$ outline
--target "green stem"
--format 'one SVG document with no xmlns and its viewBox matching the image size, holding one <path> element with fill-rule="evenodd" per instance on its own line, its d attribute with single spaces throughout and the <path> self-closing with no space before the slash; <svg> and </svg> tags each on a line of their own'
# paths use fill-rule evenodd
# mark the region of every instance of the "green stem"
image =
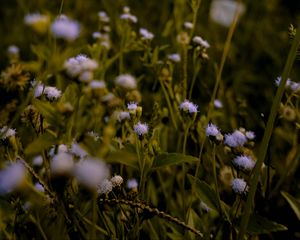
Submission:
<svg viewBox="0 0 300 240">
<path fill-rule="evenodd" d="M 62 12 L 64 3 L 64 0 L 61 0 L 61 3 L 59 11 L 59 16 Z"/>
<path fill-rule="evenodd" d="M 216 97 L 219 85 L 221 81 L 221 78 L 223 70 L 229 51 L 230 48 L 233 35 L 234 32 L 236 28 L 238 19 L 238 13 L 236 12 L 235 18 L 229 29 L 224 47 L 224 49 L 222 55 L 220 66 L 217 73 L 215 86 L 214 87 L 212 96 L 209 105 L 207 117 L 207 122 L 209 122 L 213 108 L 214 104 L 214 101 Z"/>
<path fill-rule="evenodd" d="M 223 211 L 222 208 L 220 197 L 218 186 L 217 174 L 216 167 L 216 145 L 217 144 L 213 143 L 212 161 L 213 174 L 215 187 L 215 191 L 217 196 L 218 204 L 220 214 L 222 214 Z"/>
<path fill-rule="evenodd" d="M 168 95 L 168 93 L 164 85 L 164 84 L 160 78 L 159 77 L 159 81 L 161 85 L 165 98 L 167 102 L 168 107 L 169 109 L 172 122 L 176 130 L 177 130 L 177 125 L 175 117 L 172 106 L 170 99 Z"/>
<path fill-rule="evenodd" d="M 182 52 L 183 58 L 183 71 L 182 69 L 183 73 L 183 94 L 184 98 L 187 98 L 187 89 L 188 81 L 187 83 L 188 79 L 187 74 L 188 58 L 188 49 L 186 45 L 183 45 L 183 50 L 182 48 L 183 54 Z"/>
<path fill-rule="evenodd" d="M 275 120 L 277 113 L 284 91 L 287 80 L 292 68 L 294 62 L 297 55 L 297 51 L 300 41 L 300 31 L 298 30 L 295 37 L 286 62 L 279 87 L 278 88 L 272 105 L 270 114 L 267 123 L 266 129 L 263 137 L 261 146 L 259 150 L 258 159 L 254 170 L 253 177 L 250 182 L 250 187 L 248 195 L 244 213 L 242 217 L 238 239 L 243 240 L 246 232 L 249 220 L 250 215 L 253 210 L 254 206 L 254 199 L 260 174 L 260 170 L 265 159 L 269 143 L 273 130 Z"/>
</svg>

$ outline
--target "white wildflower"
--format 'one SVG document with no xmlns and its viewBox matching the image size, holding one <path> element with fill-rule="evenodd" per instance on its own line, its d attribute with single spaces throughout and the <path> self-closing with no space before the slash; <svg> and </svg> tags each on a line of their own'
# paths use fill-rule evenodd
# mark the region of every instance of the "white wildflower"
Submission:
<svg viewBox="0 0 300 240">
<path fill-rule="evenodd" d="M 112 180 L 110 180 L 114 188 L 115 187 L 120 187 L 123 183 L 123 178 L 119 175 L 115 175 L 115 176 L 110 179 Z"/>
<path fill-rule="evenodd" d="M 127 119 L 130 119 L 130 113 L 125 111 L 115 111 L 113 115 L 116 120 L 120 122 L 121 122 Z"/>
<path fill-rule="evenodd" d="M 10 45 L 7 50 L 8 54 L 12 55 L 16 55 L 19 54 L 19 48 L 18 47 L 14 45 Z"/>
<path fill-rule="evenodd" d="M 62 38 L 68 41 L 74 41 L 79 36 L 80 32 L 80 26 L 78 22 L 76 21 L 71 20 L 65 16 L 63 17 L 60 16 L 52 23 L 51 28 L 51 32 L 55 38 Z"/>
<path fill-rule="evenodd" d="M 75 141 L 73 141 L 71 145 L 71 147 L 70 152 L 75 156 L 80 158 L 84 158 L 88 156 L 88 153 Z"/>
<path fill-rule="evenodd" d="M 61 97 L 61 91 L 56 88 L 57 87 L 46 86 L 44 89 L 44 93 L 48 99 L 53 100 L 55 100 Z"/>
<path fill-rule="evenodd" d="M 82 54 L 80 54 L 75 57 L 73 57 L 64 62 L 64 67 L 69 76 L 74 77 L 78 77 L 82 81 L 88 81 L 92 79 L 93 75 L 92 76 L 92 71 L 96 69 L 98 67 L 98 63 L 94 60 L 93 60 Z"/>
<path fill-rule="evenodd" d="M 233 161 L 234 165 L 241 169 L 246 170 L 252 170 L 254 168 L 255 164 L 255 163 L 250 156 L 247 156 L 244 155 L 236 157 Z"/>
<path fill-rule="evenodd" d="M 169 54 L 167 57 L 168 59 L 174 62 L 180 62 L 181 60 L 180 54 L 176 53 L 172 54 Z"/>
<path fill-rule="evenodd" d="M 37 181 L 37 184 L 36 182 L 34 186 L 37 191 L 44 192 L 45 190 L 43 186 L 39 183 Z"/>
<path fill-rule="evenodd" d="M 215 99 L 214 102 L 214 106 L 217 108 L 222 108 L 223 106 L 222 102 L 218 99 Z"/>
<path fill-rule="evenodd" d="M 220 134 L 220 132 L 217 126 L 211 123 L 210 122 L 206 128 L 206 136 L 211 136 L 215 137 Z"/>
<path fill-rule="evenodd" d="M 241 131 L 237 130 L 234 131 L 234 132 L 230 134 L 226 134 L 224 143 L 229 146 L 231 147 L 235 147 L 242 146 L 247 142 L 247 138 L 246 137 Z"/>
<path fill-rule="evenodd" d="M 116 78 L 115 83 L 118 86 L 122 87 L 126 89 L 131 90 L 135 89 L 137 86 L 136 80 L 132 75 L 128 74 L 123 74 L 121 75 L 120 75 Z"/>
<path fill-rule="evenodd" d="M 88 82 L 93 79 L 93 72 L 88 70 L 85 71 L 82 72 L 82 74 L 81 72 L 78 78 L 81 82 Z"/>
<path fill-rule="evenodd" d="M 3 126 L 0 130 L 0 136 L 2 140 L 4 140 L 8 138 L 16 135 L 16 130 L 11 128 L 8 128 L 8 126 Z"/>
<path fill-rule="evenodd" d="M 137 135 L 142 136 L 148 133 L 148 125 L 145 123 L 138 122 L 138 123 L 134 125 L 134 131 Z"/>
<path fill-rule="evenodd" d="M 130 189 L 137 189 L 138 188 L 138 184 L 137 180 L 133 178 L 134 179 L 129 179 L 127 182 L 127 188 Z"/>
<path fill-rule="evenodd" d="M 100 99 L 104 102 L 108 102 L 114 99 L 115 98 L 117 97 L 112 93 L 109 93 L 107 94 Z"/>
<path fill-rule="evenodd" d="M 209 48 L 210 46 L 210 44 L 205 40 L 203 40 L 200 36 L 196 36 L 193 38 L 193 42 L 199 45 L 200 45 L 205 48 Z"/>
<path fill-rule="evenodd" d="M 43 84 L 39 83 L 40 84 L 37 84 L 34 90 L 34 97 L 37 98 L 41 96 L 43 94 L 45 86 Z"/>
<path fill-rule="evenodd" d="M 247 184 L 244 179 L 240 178 L 236 178 L 232 180 L 231 185 L 232 188 L 235 193 L 240 194 L 244 193 L 248 191 L 248 187 Z"/>
<path fill-rule="evenodd" d="M 193 24 L 194 23 L 188 22 L 184 22 L 184 27 L 187 29 L 192 29 L 194 27 Z"/>
<path fill-rule="evenodd" d="M 31 13 L 33 14 L 28 14 L 24 17 L 24 21 L 26 25 L 32 25 L 43 22 L 47 22 L 48 24 L 49 20 L 49 16 L 44 15 L 39 13 Z"/>
<path fill-rule="evenodd" d="M 255 137 L 255 133 L 252 131 L 246 131 L 245 135 L 249 140 L 253 140 Z"/>
<path fill-rule="evenodd" d="M 98 16 L 100 21 L 106 23 L 107 23 L 111 20 L 110 19 L 105 11 L 100 11 L 99 13 L 98 11 Z"/>
<path fill-rule="evenodd" d="M 245 10 L 245 5 L 242 3 L 236 1 L 228 0 L 213 0 L 210 9 L 210 18 L 215 22 L 223 26 L 228 27 L 231 25 L 234 20 L 236 14 L 239 16 L 241 16 Z"/>
<path fill-rule="evenodd" d="M 0 171 L 0 195 L 7 194 L 12 192 L 22 185 L 22 184 L 25 180 L 26 176 L 26 170 L 23 164 L 19 161 L 16 162 L 11 164 L 4 169 Z"/>
<path fill-rule="evenodd" d="M 72 173 L 74 165 L 73 157 L 71 154 L 64 152 L 60 152 L 53 156 L 53 157 L 50 163 L 50 169 L 52 174 L 55 175 L 67 175 Z"/>
<path fill-rule="evenodd" d="M 99 134 L 93 131 L 89 131 L 88 133 L 87 131 L 87 135 L 93 138 L 94 138 L 95 141 L 98 141 L 100 138 Z"/>
<path fill-rule="evenodd" d="M 34 157 L 32 161 L 32 165 L 35 166 L 41 166 L 43 163 L 43 157 L 41 155 L 37 155 L 39 156 Z"/>
<path fill-rule="evenodd" d="M 198 106 L 195 104 L 191 102 L 186 99 L 187 100 L 185 100 L 180 104 L 179 108 L 184 111 L 187 112 L 192 113 L 196 113 L 198 112 L 197 108 L 198 110 Z"/>
<path fill-rule="evenodd" d="M 125 14 L 121 14 L 120 19 L 127 20 L 131 21 L 133 23 L 137 23 L 138 20 L 137 17 L 129 13 L 123 13 Z"/>
<path fill-rule="evenodd" d="M 113 185 L 111 181 L 107 179 L 104 179 L 97 187 L 97 192 L 99 195 L 102 194 L 108 194 L 112 191 L 113 187 Z"/>
<path fill-rule="evenodd" d="M 152 40 L 154 38 L 154 34 L 150 32 L 146 29 L 144 28 L 140 28 L 139 32 L 142 37 L 142 40 Z"/>
<path fill-rule="evenodd" d="M 127 104 L 127 109 L 130 111 L 135 111 L 136 110 L 138 106 L 136 102 L 131 102 Z"/>
<path fill-rule="evenodd" d="M 102 89 L 106 88 L 106 83 L 102 80 L 94 80 L 90 82 L 89 85 L 92 89 Z"/>
<path fill-rule="evenodd" d="M 103 180 L 108 178 L 110 174 L 109 170 L 107 166 L 102 160 L 94 158 L 89 158 L 84 160 L 83 160 L 76 164 L 75 168 L 74 175 L 78 182 L 84 186 L 92 190 L 96 190 L 98 186 Z"/>
</svg>

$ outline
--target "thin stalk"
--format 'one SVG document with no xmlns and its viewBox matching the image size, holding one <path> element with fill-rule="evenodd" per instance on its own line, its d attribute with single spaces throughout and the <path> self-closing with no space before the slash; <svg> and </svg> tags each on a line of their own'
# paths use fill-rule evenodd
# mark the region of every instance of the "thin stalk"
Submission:
<svg viewBox="0 0 300 240">
<path fill-rule="evenodd" d="M 188 78 L 187 74 L 188 58 L 188 50 L 187 45 L 183 45 L 182 53 L 183 57 L 183 70 L 182 68 L 183 76 L 183 94 L 184 98 L 187 98 L 187 92 Z"/>
<path fill-rule="evenodd" d="M 193 14 L 193 22 L 192 20 L 193 27 L 192 27 L 190 35 L 191 37 L 191 39 L 194 34 L 196 24 L 198 12 L 201 2 L 201 0 L 199 0 L 195 6 L 192 6 Z"/>
<path fill-rule="evenodd" d="M 168 107 L 169 109 L 172 122 L 176 130 L 177 130 L 177 125 L 175 117 L 172 106 L 171 102 L 166 89 L 164 85 L 164 84 L 160 78 L 159 77 L 159 81 L 161 85 L 165 98 L 167 102 Z"/>
<path fill-rule="evenodd" d="M 229 29 L 224 47 L 224 49 L 222 55 L 220 66 L 217 73 L 215 86 L 214 87 L 212 96 L 209 105 L 207 117 L 207 122 L 209 122 L 213 108 L 213 104 L 216 97 L 217 93 L 221 80 L 223 70 L 229 51 L 230 48 L 233 35 L 234 32 L 236 28 L 238 20 L 238 12 L 236 12 L 235 17 L 235 18 Z"/>
<path fill-rule="evenodd" d="M 212 160 L 213 176 L 214 177 L 215 191 L 217 196 L 219 211 L 221 213 L 223 212 L 221 203 L 219 191 L 218 186 L 217 174 L 216 167 L 216 145 L 217 144 L 213 143 L 213 147 Z"/>
<path fill-rule="evenodd" d="M 298 30 L 295 37 L 286 62 L 279 87 L 278 88 L 272 105 L 270 114 L 268 119 L 261 146 L 259 150 L 258 159 L 255 166 L 253 177 L 250 182 L 249 194 L 248 195 L 244 213 L 242 217 L 238 239 L 243 240 L 246 232 L 249 220 L 250 214 L 252 213 L 254 206 L 254 199 L 260 174 L 260 170 L 265 159 L 269 143 L 273 130 L 275 120 L 277 113 L 284 91 L 288 76 L 289 76 L 294 62 L 297 55 L 297 51 L 300 41 L 300 30 Z"/>
<path fill-rule="evenodd" d="M 61 1 L 59 12 L 59 16 L 62 12 L 64 3 L 64 0 L 61 0 Z"/>
<path fill-rule="evenodd" d="M 182 190 L 181 188 L 182 192 L 182 196 L 185 196 L 185 176 L 186 174 L 185 163 L 182 163 Z M 185 130 L 183 144 L 183 148 L 182 153 L 185 154 L 186 152 L 186 146 L 188 134 L 190 126 L 190 123 L 188 123 Z M 184 200 L 182 201 L 183 203 L 183 211 L 185 217 L 186 215 L 186 205 Z"/>
<path fill-rule="evenodd" d="M 94 194 L 92 202 L 92 224 L 91 239 L 96 239 L 96 226 L 97 210 L 97 196 L 98 195 Z"/>
</svg>

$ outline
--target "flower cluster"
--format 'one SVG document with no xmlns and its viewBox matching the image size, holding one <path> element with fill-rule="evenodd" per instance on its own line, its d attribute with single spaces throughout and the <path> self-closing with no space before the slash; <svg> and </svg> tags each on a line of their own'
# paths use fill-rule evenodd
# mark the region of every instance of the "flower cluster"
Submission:
<svg viewBox="0 0 300 240">
<path fill-rule="evenodd" d="M 61 91 L 59 90 L 55 87 L 49 86 L 45 86 L 45 85 L 41 83 L 35 84 L 37 83 L 33 82 L 32 85 L 35 86 L 34 91 L 34 97 L 37 98 L 43 95 L 45 95 L 48 100 L 56 100 L 61 97 Z"/>
<path fill-rule="evenodd" d="M 78 22 L 70 19 L 64 15 L 61 15 L 56 18 L 56 20 L 52 23 L 51 27 L 51 31 L 52 35 L 56 38 L 60 38 L 64 39 L 68 41 L 73 41 L 78 38 L 78 37 L 80 33 L 80 26 Z"/>
<path fill-rule="evenodd" d="M 193 113 L 197 113 L 198 112 L 197 108 L 198 110 L 198 106 L 195 104 L 191 102 L 186 99 L 187 100 L 185 100 L 181 103 L 179 107 L 182 111 L 187 112 L 191 114 Z"/>
<path fill-rule="evenodd" d="M 64 64 L 64 68 L 65 68 L 68 75 L 72 77 L 78 77 L 79 80 L 83 82 L 87 82 L 92 80 L 93 78 L 93 70 L 94 70 L 98 67 L 98 63 L 94 60 L 93 60 L 82 54 L 79 55 L 71 58 L 67 60 Z"/>
</svg>

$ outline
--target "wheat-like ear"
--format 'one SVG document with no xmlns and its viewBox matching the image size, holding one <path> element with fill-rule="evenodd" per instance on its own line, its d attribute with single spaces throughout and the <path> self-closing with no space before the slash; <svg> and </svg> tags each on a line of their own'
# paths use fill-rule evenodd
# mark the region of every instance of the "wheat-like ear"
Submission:
<svg viewBox="0 0 300 240">
<path fill-rule="evenodd" d="M 203 237 L 203 234 L 198 230 L 188 225 L 179 219 L 169 214 L 159 210 L 158 208 L 154 208 L 150 206 L 143 202 L 135 201 L 124 199 L 117 199 L 113 198 L 111 199 L 105 198 L 107 199 L 99 199 L 100 203 L 113 205 L 114 204 L 123 204 L 129 206 L 133 208 L 136 208 L 143 211 L 143 212 L 152 214 L 157 216 L 161 218 L 174 223 L 190 231 L 198 236 Z"/>
<path fill-rule="evenodd" d="M 297 30 L 293 25 L 294 24 L 290 24 L 289 28 L 288 29 L 288 35 L 291 41 L 292 40 L 293 40 L 296 34 Z M 300 60 L 300 46 L 297 50 L 297 60 Z"/>
</svg>

